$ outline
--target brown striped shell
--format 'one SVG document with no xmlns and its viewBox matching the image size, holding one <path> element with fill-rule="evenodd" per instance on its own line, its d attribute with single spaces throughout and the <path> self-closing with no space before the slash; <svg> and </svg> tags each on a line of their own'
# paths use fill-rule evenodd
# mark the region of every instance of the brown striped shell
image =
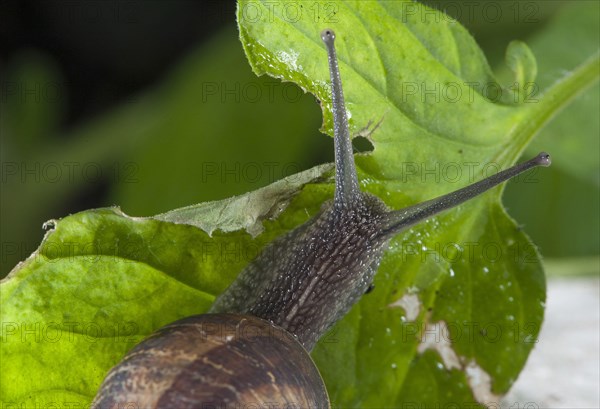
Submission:
<svg viewBox="0 0 600 409">
<path fill-rule="evenodd" d="M 265 320 L 251 316 L 231 314 L 205 314 L 188 317 L 163 327 L 132 349 L 121 362 L 112 369 L 104 381 L 93 403 L 91 408 L 241 408 L 329 408 L 327 392 L 318 370 L 305 349 L 291 334 Z"/>
</svg>

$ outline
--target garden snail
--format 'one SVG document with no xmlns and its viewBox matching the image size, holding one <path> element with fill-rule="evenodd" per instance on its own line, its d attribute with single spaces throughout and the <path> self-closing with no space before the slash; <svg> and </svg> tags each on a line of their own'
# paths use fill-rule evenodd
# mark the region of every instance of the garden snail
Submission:
<svg viewBox="0 0 600 409">
<path fill-rule="evenodd" d="M 186 318 L 165 326 L 138 345 L 108 374 L 92 404 L 94 408 L 139 408 L 162 407 L 184 408 L 275 407 L 329 407 L 327 392 L 318 371 L 308 353 L 322 335 L 352 307 L 369 288 L 389 240 L 401 231 L 433 215 L 462 203 L 528 169 L 550 165 L 550 156 L 545 153 L 457 191 L 401 210 L 389 210 L 380 199 L 360 190 L 355 167 L 332 30 L 326 29 L 320 34 L 327 48 L 332 87 L 335 157 L 335 191 L 333 201 L 326 203 L 318 215 L 275 241 L 245 268 L 227 290 L 217 298 L 209 313 Z"/>
</svg>

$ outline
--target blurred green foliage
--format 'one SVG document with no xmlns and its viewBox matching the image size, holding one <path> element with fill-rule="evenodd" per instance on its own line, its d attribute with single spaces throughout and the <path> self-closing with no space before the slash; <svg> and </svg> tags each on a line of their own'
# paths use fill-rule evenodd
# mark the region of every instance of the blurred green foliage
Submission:
<svg viewBox="0 0 600 409">
<path fill-rule="evenodd" d="M 70 129 L 62 125 L 64 112 L 69 103 L 69 84 L 50 54 L 42 50 L 24 49 L 6 64 L 0 109 L 1 155 L 2 164 L 1 231 L 2 252 L 0 277 L 6 275 L 15 264 L 29 255 L 40 243 L 42 222 L 83 208 L 79 200 L 90 191 L 101 190 L 103 199 L 85 206 L 96 207 L 118 204 L 131 215 L 150 215 L 188 204 L 217 199 L 249 191 L 306 168 L 332 159 L 331 140 L 318 132 L 322 114 L 312 95 L 305 95 L 293 85 L 268 78 L 256 78 L 248 67 L 232 20 L 231 26 L 216 34 L 213 39 L 193 50 L 154 86 L 108 111 Z M 598 273 L 599 223 L 598 117 L 599 89 L 597 85 L 587 91 L 540 133 L 531 150 L 545 149 L 552 153 L 555 161 L 550 171 L 540 172 L 536 184 L 509 183 L 504 201 L 509 213 L 519 221 L 547 258 L 569 258 L 579 273 Z M 502 58 L 509 40 L 518 39 L 528 42 L 538 61 L 538 82 L 541 89 L 560 78 L 562 74 L 598 49 L 597 2 L 577 1 L 477 2 L 479 7 L 468 6 L 469 1 L 442 2 L 431 1 L 427 3 L 455 15 L 470 30 L 500 75 L 507 74 Z M 569 36 L 549 36 L 545 33 L 562 24 L 568 26 Z M 243 166 L 249 177 L 237 178 L 234 173 Z M 37 87 L 37 91 L 26 95 L 20 87 Z M 576 263 L 579 257 L 592 262 Z M 494 5 L 483 12 L 487 2 Z M 500 7 L 500 17 L 492 12 Z"/>
<path fill-rule="evenodd" d="M 555 118 L 530 145 L 526 155 L 543 150 L 554 153 L 553 166 L 546 172 L 540 172 L 535 184 L 512 184 L 507 188 L 505 200 L 510 212 L 516 219 L 525 223 L 525 229 L 539 246 L 546 257 L 559 258 L 598 255 L 600 227 L 600 161 L 600 85 L 596 83 Z M 562 10 L 554 19 L 546 24 L 543 31 L 533 34 L 528 43 L 537 58 L 539 75 L 536 82 L 543 91 L 580 63 L 600 50 L 599 25 L 600 6 L 598 2 L 574 2 Z M 598 261 L 595 269 L 590 270 L 591 264 L 573 262 L 572 267 L 582 273 L 598 273 Z"/>
</svg>

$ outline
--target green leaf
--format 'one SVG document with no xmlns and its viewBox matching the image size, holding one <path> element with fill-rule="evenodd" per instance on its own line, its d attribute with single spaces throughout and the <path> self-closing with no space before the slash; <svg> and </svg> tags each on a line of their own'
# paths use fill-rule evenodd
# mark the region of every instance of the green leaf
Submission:
<svg viewBox="0 0 600 409">
<path fill-rule="evenodd" d="M 331 192 L 329 183 L 296 197 L 279 220 L 267 223 L 265 232 L 256 240 L 242 230 L 226 234 L 214 230 L 212 236 L 193 226 L 144 218 L 131 218 L 116 208 L 85 211 L 45 225 L 49 229 L 39 249 L 10 273 L 0 284 L 1 361 L 0 383 L 12 387 L 2 387 L 0 401 L 5 405 L 43 406 L 63 402 L 89 404 L 106 373 L 129 349 L 154 330 L 179 318 L 205 312 L 214 299 L 246 264 L 255 257 L 264 245 L 293 226 L 304 222 L 319 209 L 321 203 Z M 237 199 L 252 203 L 266 198 L 273 187 L 266 187 Z M 236 200 L 228 199 L 210 205 L 214 214 L 223 214 Z M 313 178 L 303 177 L 304 181 L 319 180 L 326 165 L 312 171 Z M 296 175 L 275 184 L 295 184 Z M 287 187 L 277 193 L 292 191 Z M 254 222 L 245 227 L 251 230 Z"/>
<path fill-rule="evenodd" d="M 279 184 L 238 198 L 174 211 L 154 219 L 132 218 L 115 209 L 90 210 L 54 222 L 38 251 L 17 267 L 1 284 L 1 401 L 5 404 L 31 406 L 62 402 L 89 403 L 105 373 L 143 336 L 177 318 L 206 311 L 213 299 L 268 242 L 308 220 L 334 192 L 322 168 L 304 180 L 286 179 Z M 324 131 L 332 134 L 326 55 L 318 33 L 327 26 L 336 30 L 341 72 L 352 129 L 358 134 L 370 121 L 384 121 L 369 137 L 375 151 L 357 157 L 362 188 L 382 198 L 391 208 L 400 208 L 451 191 L 514 162 L 542 125 L 565 104 L 597 78 L 598 59 L 592 59 L 571 72 L 532 105 L 522 98 L 509 104 L 477 45 L 462 26 L 415 2 L 286 2 L 275 8 L 270 2 L 241 1 L 237 12 L 241 41 L 254 71 L 295 82 L 318 97 L 324 108 Z M 535 341 L 543 315 L 546 283 L 536 248 L 501 208 L 499 188 L 469 203 L 426 222 L 393 239 L 375 278 L 375 289 L 320 341 L 314 353 L 336 407 L 383 407 L 427 403 L 434 405 L 486 403 L 497 400 L 516 379 Z M 520 79 L 533 78 L 535 65 L 527 48 L 515 45 L 510 64 Z M 245 221 L 230 206 L 244 201 L 260 203 Z"/>
<path fill-rule="evenodd" d="M 545 257 L 569 257 L 575 261 L 580 257 L 597 257 L 600 246 L 600 220 L 597 216 L 600 210 L 600 137 L 600 115 L 600 84 L 596 84 L 588 89 L 559 115 L 555 117 L 526 150 L 526 157 L 542 149 L 555 154 L 552 167 L 538 174 L 530 183 L 517 183 L 507 186 L 504 202 L 517 220 L 525 222 L 528 234 L 543 251 Z M 600 37 L 594 34 L 600 32 L 600 3 L 585 1 L 570 2 L 538 33 L 527 41 L 537 56 L 540 73 L 537 83 L 541 91 L 559 80 L 600 49 Z M 552 198 L 542 206 L 531 206 L 531 203 L 547 197 Z M 572 267 L 572 272 L 580 270 L 576 261 Z"/>
<path fill-rule="evenodd" d="M 276 218 L 283 209 L 287 206 L 290 199 L 298 193 L 303 185 L 319 178 L 327 171 L 332 171 L 332 165 L 321 165 L 288 178 L 281 180 L 261 189 L 225 200 L 203 203 L 173 210 L 153 217 L 155 219 L 175 223 L 195 226 L 210 234 L 217 229 L 224 232 L 229 232 L 244 229 L 254 237 L 263 231 L 262 221 L 269 219 Z"/>
<path fill-rule="evenodd" d="M 506 64 L 512 72 L 514 77 L 514 83 L 510 90 L 511 92 L 507 92 L 507 101 L 517 103 L 524 103 L 528 101 L 530 93 L 529 90 L 534 83 L 537 73 L 537 63 L 535 57 L 527 45 L 519 41 L 512 41 L 508 46 L 506 52 Z"/>
</svg>

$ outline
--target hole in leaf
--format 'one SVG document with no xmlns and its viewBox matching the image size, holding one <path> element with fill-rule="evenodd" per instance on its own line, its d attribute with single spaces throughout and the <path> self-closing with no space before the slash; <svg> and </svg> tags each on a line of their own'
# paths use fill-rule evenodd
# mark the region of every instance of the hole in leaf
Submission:
<svg viewBox="0 0 600 409">
<path fill-rule="evenodd" d="M 375 149 L 374 148 L 373 144 L 367 138 L 363 136 L 357 136 L 352 139 L 352 142 L 355 153 L 371 152 Z"/>
</svg>

